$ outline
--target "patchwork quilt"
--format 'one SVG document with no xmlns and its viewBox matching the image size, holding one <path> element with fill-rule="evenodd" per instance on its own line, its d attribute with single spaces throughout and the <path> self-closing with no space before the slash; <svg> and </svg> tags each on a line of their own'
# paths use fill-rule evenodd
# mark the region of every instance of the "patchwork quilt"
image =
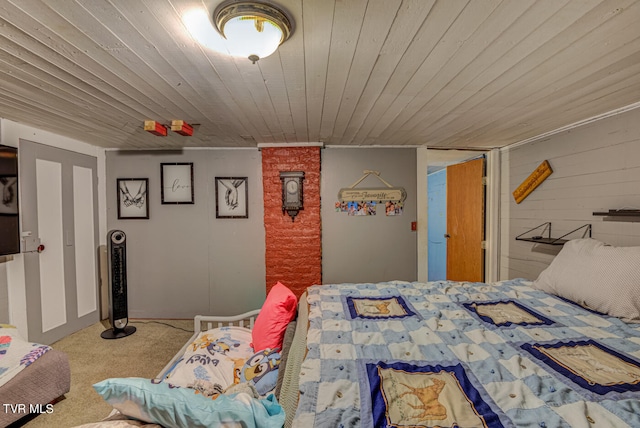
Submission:
<svg viewBox="0 0 640 428">
<path fill-rule="evenodd" d="M 42 355 L 51 349 L 49 346 L 33 343 L 26 342 L 15 327 L 5 324 L 0 324 L 0 386 L 3 385 L 31 364 Z"/>
<path fill-rule="evenodd" d="M 373 284 L 336 284 L 310 287 L 308 291 L 309 321 L 306 358 L 301 366 L 299 403 L 293 426 L 310 427 L 601 427 L 640 427 L 640 326 L 586 310 L 572 303 L 531 288 L 528 281 L 519 279 L 490 284 L 442 281 L 427 283 L 390 282 Z"/>
</svg>

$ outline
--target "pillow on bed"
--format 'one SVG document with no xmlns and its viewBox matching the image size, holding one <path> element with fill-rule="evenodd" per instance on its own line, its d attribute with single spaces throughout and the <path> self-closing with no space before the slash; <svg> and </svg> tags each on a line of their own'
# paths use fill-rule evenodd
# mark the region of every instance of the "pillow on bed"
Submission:
<svg viewBox="0 0 640 428">
<path fill-rule="evenodd" d="M 531 285 L 535 288 L 568 299 L 592 310 L 620 318 L 628 322 L 640 322 L 640 247 L 616 247 L 607 245 L 595 239 L 577 239 L 568 241 L 551 263 Z"/>
<path fill-rule="evenodd" d="M 243 366 L 240 373 L 240 381 L 252 384 L 256 389 L 259 395 L 264 396 L 275 389 L 278 378 L 279 367 L 281 359 L 281 354 L 274 350 L 266 349 L 256 353 L 247 360 Z"/>
<path fill-rule="evenodd" d="M 199 390 L 204 396 L 211 397 L 218 394 L 231 385 L 240 381 L 240 370 L 245 362 L 254 352 L 250 345 L 252 337 L 251 330 L 241 327 L 231 326 L 208 330 L 200 333 L 188 346 L 182 358 L 171 369 L 163 381 L 176 386 L 187 387 Z"/>
<path fill-rule="evenodd" d="M 289 322 L 295 319 L 297 303 L 297 299 L 294 293 L 279 281 L 270 291 L 255 321 L 252 333 L 252 345 L 254 350 L 273 349 L 280 350 L 282 346 L 284 333 Z"/>
<path fill-rule="evenodd" d="M 169 427 L 203 427 L 220 426 L 231 421 L 242 422 L 243 427 L 268 428 L 279 428 L 283 426 L 285 418 L 284 411 L 271 394 L 267 399 L 256 400 L 244 392 L 233 395 L 222 395 L 214 400 L 206 398 L 189 388 L 182 388 L 154 380 L 139 378 L 111 378 L 93 385 L 94 389 L 112 406 L 126 416 L 147 422 L 155 423 Z"/>
</svg>

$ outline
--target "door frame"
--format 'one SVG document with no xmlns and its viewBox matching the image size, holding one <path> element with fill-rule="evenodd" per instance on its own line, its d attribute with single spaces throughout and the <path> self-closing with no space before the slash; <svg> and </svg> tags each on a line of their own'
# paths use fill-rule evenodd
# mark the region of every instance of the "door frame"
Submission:
<svg viewBox="0 0 640 428">
<path fill-rule="evenodd" d="M 499 266 L 500 238 L 499 223 L 500 201 L 500 164 L 501 154 L 499 149 L 491 149 L 484 152 L 486 156 L 486 166 L 487 186 L 485 186 L 485 239 L 486 243 L 485 254 L 485 282 L 499 281 Z M 426 146 L 417 147 L 417 215 L 417 233 L 418 273 L 417 277 L 419 282 L 428 282 L 428 213 L 427 177 L 428 167 L 435 162 L 433 154 L 436 150 L 430 149 Z"/>
</svg>

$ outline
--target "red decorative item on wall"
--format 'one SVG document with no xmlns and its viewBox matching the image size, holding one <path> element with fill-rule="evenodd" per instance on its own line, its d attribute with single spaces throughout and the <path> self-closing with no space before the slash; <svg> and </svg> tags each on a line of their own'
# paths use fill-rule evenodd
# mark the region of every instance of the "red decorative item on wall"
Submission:
<svg viewBox="0 0 640 428">
<path fill-rule="evenodd" d="M 320 147 L 270 147 L 261 149 L 264 197 L 264 215 L 266 250 L 266 282 L 268 293 L 272 285 L 280 281 L 288 286 L 298 298 L 309 286 L 322 283 L 320 208 Z M 283 215 L 282 206 L 282 182 L 280 178 L 280 171 L 304 171 L 304 211 L 300 211 L 293 223 L 288 215 Z"/>
</svg>

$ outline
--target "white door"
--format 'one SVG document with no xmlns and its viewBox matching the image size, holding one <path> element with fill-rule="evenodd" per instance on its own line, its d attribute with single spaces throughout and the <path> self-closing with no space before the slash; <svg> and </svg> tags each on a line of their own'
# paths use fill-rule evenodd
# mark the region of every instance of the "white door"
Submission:
<svg viewBox="0 0 640 428">
<path fill-rule="evenodd" d="M 97 191 L 97 158 L 24 140 L 20 140 L 19 150 L 22 220 L 22 232 L 30 234 L 30 238 L 38 238 L 44 247 L 42 252 L 28 252 L 24 254 L 28 332 L 29 340 L 46 344 L 52 343 L 74 332 L 99 321 L 98 236 Z"/>
</svg>

